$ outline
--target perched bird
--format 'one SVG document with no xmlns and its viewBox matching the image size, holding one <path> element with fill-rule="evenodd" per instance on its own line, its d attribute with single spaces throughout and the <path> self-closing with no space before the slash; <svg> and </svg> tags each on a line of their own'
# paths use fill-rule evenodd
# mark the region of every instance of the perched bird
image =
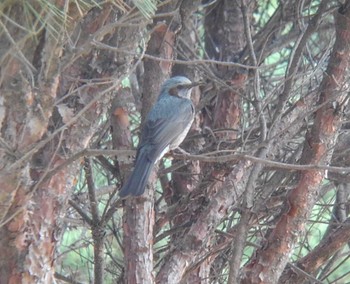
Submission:
<svg viewBox="0 0 350 284">
<path fill-rule="evenodd" d="M 192 83 L 188 78 L 181 76 L 177 76 L 166 80 L 162 87 L 157 101 L 148 114 L 145 120 L 141 134 L 140 141 L 137 151 L 134 170 L 120 191 L 119 196 L 123 198 L 129 195 L 138 196 L 144 193 L 150 175 L 154 166 L 158 160 L 162 158 L 165 153 L 178 147 L 182 142 L 186 136 L 192 124 L 194 118 L 195 112 L 194 106 L 190 98 L 192 87 L 199 85 L 199 83 Z"/>
</svg>

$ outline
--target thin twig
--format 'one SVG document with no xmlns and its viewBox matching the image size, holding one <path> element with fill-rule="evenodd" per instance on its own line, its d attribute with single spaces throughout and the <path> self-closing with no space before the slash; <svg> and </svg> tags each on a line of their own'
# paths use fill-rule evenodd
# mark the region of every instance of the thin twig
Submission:
<svg viewBox="0 0 350 284">
<path fill-rule="evenodd" d="M 89 224 L 89 226 L 92 226 L 93 222 L 91 218 L 89 216 L 86 211 L 83 210 L 75 201 L 71 200 L 68 201 L 68 202 L 70 206 L 72 206 L 83 219 L 83 220 Z"/>
<path fill-rule="evenodd" d="M 289 170 L 293 171 L 314 170 L 327 170 L 331 172 L 344 173 L 350 172 L 350 167 L 343 167 L 327 166 L 311 164 L 307 165 L 288 164 L 282 162 L 278 162 L 245 154 L 240 154 L 233 150 L 221 150 L 199 155 L 193 155 L 173 154 L 173 157 L 177 159 L 186 159 L 204 162 L 213 163 L 225 163 L 231 161 L 236 161 L 244 159 L 249 160 L 256 163 L 260 163 L 276 168 Z M 211 155 L 225 154 L 223 153 L 234 153 L 236 154 L 231 154 L 216 156 Z"/>
<path fill-rule="evenodd" d="M 162 62 L 179 64 L 184 65 L 189 65 L 194 66 L 198 64 L 203 64 L 203 65 L 207 64 L 218 65 L 233 67 L 238 67 L 248 69 L 261 69 L 265 67 L 259 66 L 254 66 L 242 64 L 240 63 L 228 62 L 213 60 L 200 59 L 196 60 L 185 60 L 171 59 L 167 59 L 147 54 L 142 54 L 143 59 L 144 58 L 151 59 L 153 60 Z M 140 56 L 141 58 L 141 54 L 123 49 L 117 48 L 103 43 L 98 41 L 93 41 L 91 44 L 99 48 L 101 48 L 131 55 Z"/>
</svg>

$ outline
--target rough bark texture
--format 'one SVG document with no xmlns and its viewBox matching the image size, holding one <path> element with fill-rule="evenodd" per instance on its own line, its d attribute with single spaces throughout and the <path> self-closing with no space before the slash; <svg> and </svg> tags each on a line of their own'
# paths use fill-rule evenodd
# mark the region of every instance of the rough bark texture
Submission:
<svg viewBox="0 0 350 284">
<path fill-rule="evenodd" d="M 66 184 L 72 177 L 65 170 L 58 173 L 49 181 L 39 186 L 32 185 L 40 180 L 45 171 L 46 166 L 56 165 L 62 159 L 58 156 L 45 156 L 46 160 L 30 161 L 31 156 L 23 157 L 30 151 L 34 152 L 39 149 L 32 150 L 45 135 L 53 110 L 53 103 L 56 97 L 59 79 L 58 61 L 50 63 L 51 56 L 61 56 L 62 50 L 60 44 L 53 40 L 49 33 L 42 32 L 39 44 L 31 38 L 26 37 L 26 33 L 13 26 L 2 30 L 2 48 L 0 56 L 4 61 L 1 74 L 2 114 L 0 123 L 2 141 L 8 148 L 7 152 L 1 151 L 1 171 L 0 178 L 2 214 L 1 216 L 0 247 L 6 257 L 2 258 L 0 263 L 1 279 L 4 283 L 20 283 L 42 281 L 48 283 L 53 282 L 53 273 L 52 266 L 56 243 L 55 233 L 57 226 L 57 218 L 64 203 L 58 197 L 65 194 Z M 18 5 L 11 8 L 9 16 L 17 22 L 25 25 L 22 15 L 22 7 Z M 20 57 L 14 57 L 6 51 L 17 48 L 18 53 L 23 50 Z M 39 53 L 43 52 L 35 63 L 33 59 Z M 43 42 L 51 42 L 44 46 L 39 45 Z M 21 43 L 16 48 L 15 43 Z"/>
<path fill-rule="evenodd" d="M 245 273 L 244 283 L 276 283 L 285 268 L 298 237 L 303 234 L 305 223 L 310 214 L 309 208 L 313 207 L 320 190 L 320 184 L 324 177 L 324 171 L 312 170 L 302 172 L 297 186 L 291 190 L 285 205 L 288 210 L 282 214 L 275 227 L 270 233 L 265 243 L 263 248 L 257 251 L 256 257 L 246 266 Z M 340 128 L 341 115 L 329 101 L 336 101 L 338 105 L 343 103 L 344 97 L 337 94 L 344 87 L 345 72 L 349 65 L 350 51 L 349 21 L 350 7 L 346 5 L 339 9 L 335 17 L 336 21 L 336 40 L 331 55 L 326 73 L 319 89 L 320 95 L 318 105 L 322 105 L 316 112 L 315 121 L 305 142 L 302 158 L 302 164 L 325 164 L 329 163 L 336 140 L 337 134 Z"/>
<path fill-rule="evenodd" d="M 145 192 L 140 198 L 132 198 L 125 201 L 125 210 L 123 224 L 124 237 L 123 242 L 124 246 L 125 268 L 125 274 L 124 281 L 127 283 L 154 283 L 153 260 L 153 229 L 155 221 L 154 206 L 156 174 L 152 174 Z M 169 77 L 172 64 L 165 62 L 158 62 L 148 59 L 144 59 L 144 65 L 145 73 L 143 74 L 141 120 L 143 121 L 160 93 L 160 85 Z M 155 22 L 146 53 L 150 55 L 159 56 L 165 59 L 173 59 L 174 55 L 175 33 L 169 24 Z M 169 10 L 176 1 L 172 1 L 164 10 Z M 166 22 L 170 23 L 169 18 Z"/>
<path fill-rule="evenodd" d="M 157 277 L 157 282 L 164 283 L 180 282 L 184 277 L 184 281 L 200 283 L 206 283 L 210 273 L 209 265 L 215 259 L 208 259 L 199 266 L 194 265 L 214 240 L 214 230 L 223 217 L 223 213 L 236 201 L 237 195 L 232 194 L 230 184 L 234 181 L 240 184 L 242 177 L 239 172 L 248 164 L 240 163 L 237 170 L 232 171 L 231 167 L 216 167 L 201 165 L 201 179 L 187 201 L 178 200 L 175 216 L 169 219 L 175 219 L 174 224 L 180 227 L 186 224 L 192 225 L 180 234 L 174 236 L 174 248 L 169 252 Z M 211 58 L 230 61 L 232 55 L 240 52 L 243 48 L 244 36 L 238 30 L 243 28 L 240 21 L 241 15 L 239 8 L 231 1 L 221 1 L 212 8 L 208 9 L 205 22 L 208 54 Z M 215 95 L 216 101 L 205 110 L 211 113 L 204 113 L 204 120 L 214 117 L 213 121 L 206 122 L 207 126 L 214 129 L 219 128 L 234 128 L 238 126 L 240 113 L 238 106 L 239 98 L 236 92 L 219 90 Z M 219 69 L 217 71 L 229 85 L 234 84 L 236 79 L 240 76 L 240 86 L 245 85 L 237 69 Z M 222 142 L 231 140 L 235 137 L 234 132 L 225 132 L 224 136 L 218 135 Z M 216 54 L 214 45 L 220 50 L 221 54 Z M 198 258 L 194 259 L 192 255 L 196 252 Z M 193 271 L 196 267 L 197 275 Z M 231 175 L 226 179 L 226 175 Z"/>
<path fill-rule="evenodd" d="M 0 250 L 4 256 L 0 261 L 0 283 L 54 283 L 56 279 L 72 283 L 262 283 L 349 282 L 349 250 L 345 249 L 349 236 L 349 132 L 348 85 L 350 1 L 340 7 L 339 1 L 317 0 L 295 1 L 225 1 L 96 1 L 62 1 L 15 0 L 0 3 L 0 240 Z M 196 109 L 196 117 L 189 134 L 181 146 L 188 154 L 173 151 L 160 161 L 143 196 L 120 201 L 117 193 L 132 168 L 137 140 L 144 119 L 159 94 L 160 86 L 169 76 L 184 75 L 203 84 L 193 90 L 192 96 Z M 334 19 L 329 11 L 336 11 Z"/>
<path fill-rule="evenodd" d="M 164 198 L 168 206 L 170 207 L 177 203 L 183 196 L 188 194 L 194 190 L 197 186 L 199 181 L 198 177 L 201 169 L 198 161 L 185 161 L 181 159 L 174 159 L 172 162 L 172 177 L 171 181 L 165 174 L 161 180 L 166 191 Z M 198 38 L 194 35 L 193 30 L 197 29 L 194 13 L 202 1 L 187 1 L 182 2 L 180 9 L 180 14 L 182 25 L 179 35 L 179 39 L 177 43 L 177 59 L 184 60 L 189 60 L 194 59 L 194 54 L 188 55 L 188 51 L 195 50 L 198 43 Z M 181 283 L 208 283 L 210 275 L 210 262 L 209 259 L 203 262 L 195 269 L 186 275 L 186 279 Z M 172 75 L 184 75 L 189 78 L 194 82 L 199 80 L 195 70 L 188 65 L 175 64 L 172 69 Z M 181 148 L 190 153 L 199 153 L 203 148 L 203 139 L 187 139 L 187 142 L 181 144 Z M 171 222 L 174 227 L 180 226 L 189 221 L 187 215 L 182 213 L 183 208 L 180 206 L 178 213 L 173 215 L 169 214 L 166 219 Z M 198 113 L 188 135 L 190 137 L 200 135 L 201 125 L 201 113 Z M 199 88 L 194 88 L 192 92 L 192 99 L 196 107 L 200 99 L 200 92 Z M 171 242 L 176 242 L 176 239 L 182 235 L 174 233 L 171 237 Z M 158 225 L 156 229 L 162 229 Z"/>
<path fill-rule="evenodd" d="M 56 246 L 60 236 L 60 219 L 64 214 L 68 197 L 78 169 L 78 164 L 72 165 L 57 172 L 51 177 L 47 178 L 47 174 L 53 169 L 63 163 L 69 154 L 86 148 L 98 122 L 99 115 L 104 112 L 110 97 L 104 96 L 114 83 L 106 79 L 104 85 L 86 84 L 84 80 L 92 78 L 119 77 L 125 75 L 129 69 L 129 58 L 124 55 L 124 61 L 118 58 L 118 66 L 111 64 L 114 52 L 101 51 L 97 58 L 89 37 L 98 36 L 106 42 L 110 43 L 123 33 L 122 28 L 102 28 L 108 23 L 112 25 L 118 10 L 109 5 L 88 12 L 80 10 L 73 4 L 68 7 L 70 18 L 82 21 L 72 28 L 65 30 L 58 24 L 63 20 L 34 1 L 28 1 L 26 5 L 31 5 L 43 19 L 43 25 L 37 35 L 28 35 L 27 31 L 10 24 L 2 18 L 2 24 L 7 23 L 6 27 L 2 27 L 2 42 L 0 56 L 3 60 L 1 76 L 1 143 L 9 150 L 1 153 L 1 172 L 0 176 L 2 213 L 0 235 L 0 249 L 10 258 L 2 258 L 0 265 L 2 283 L 54 283 L 54 269 L 53 269 Z M 8 2 L 7 16 L 20 25 L 33 27 L 37 15 L 28 13 L 25 18 L 24 4 L 20 3 L 12 5 Z M 133 29 L 129 28 L 127 41 L 117 43 L 136 49 L 140 35 L 139 30 L 140 26 Z M 75 49 L 64 49 L 63 34 L 70 32 L 71 39 L 75 41 Z M 16 57 L 6 51 L 13 49 Z M 59 3 L 54 3 L 58 9 L 62 9 Z M 103 66 L 103 72 L 99 69 Z"/>
<path fill-rule="evenodd" d="M 302 274 L 296 269 L 293 267 L 288 266 L 283 272 L 282 276 L 279 279 L 278 283 L 304 283 L 307 279 L 307 275 L 314 275 L 317 270 L 322 266 L 334 255 L 338 253 L 348 242 L 350 237 L 350 233 L 349 218 L 340 226 L 326 237 L 309 254 L 303 258 L 297 261 L 296 266 L 300 269 L 307 274 Z"/>
</svg>

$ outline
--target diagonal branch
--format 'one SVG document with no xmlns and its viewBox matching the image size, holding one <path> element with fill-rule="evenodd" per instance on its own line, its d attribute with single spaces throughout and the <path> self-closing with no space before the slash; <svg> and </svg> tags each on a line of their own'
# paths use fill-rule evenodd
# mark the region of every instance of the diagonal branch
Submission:
<svg viewBox="0 0 350 284">
<path fill-rule="evenodd" d="M 244 275 L 243 283 L 276 283 L 288 262 L 290 253 L 292 253 L 299 236 L 303 234 L 305 223 L 308 218 L 311 209 L 315 203 L 319 191 L 320 185 L 324 177 L 324 171 L 320 170 L 309 170 L 301 173 L 298 185 L 292 189 L 285 204 L 286 212 L 281 215 L 275 227 L 267 238 L 265 245 L 257 251 L 256 255 L 244 269 Z M 320 97 L 318 104 L 321 104 L 329 99 L 334 93 L 338 94 L 336 101 L 337 105 L 342 105 L 344 91 L 342 89 L 345 82 L 347 68 L 349 64 L 350 54 L 350 22 L 349 18 L 350 14 L 349 0 L 347 4 L 341 7 L 336 15 L 336 39 L 327 70 L 319 89 Z M 317 111 L 314 124 L 307 135 L 302 156 L 302 163 L 307 164 L 309 163 L 326 164 L 330 163 L 330 154 L 335 145 L 337 136 L 341 126 L 342 117 L 332 103 L 328 103 Z"/>
</svg>

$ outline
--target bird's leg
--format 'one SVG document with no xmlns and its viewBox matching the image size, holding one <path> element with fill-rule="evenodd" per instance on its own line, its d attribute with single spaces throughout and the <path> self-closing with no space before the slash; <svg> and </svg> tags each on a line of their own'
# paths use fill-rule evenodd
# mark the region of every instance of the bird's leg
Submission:
<svg viewBox="0 0 350 284">
<path fill-rule="evenodd" d="M 178 148 L 171 150 L 163 156 L 169 159 L 172 159 L 174 154 L 180 155 L 184 155 L 186 156 L 191 154 L 181 148 L 180 147 L 176 147 Z"/>
<path fill-rule="evenodd" d="M 174 151 L 178 151 L 180 154 L 185 155 L 190 155 L 190 153 L 189 153 L 183 149 L 179 147 L 178 146 L 175 150 L 174 148 Z"/>
</svg>

